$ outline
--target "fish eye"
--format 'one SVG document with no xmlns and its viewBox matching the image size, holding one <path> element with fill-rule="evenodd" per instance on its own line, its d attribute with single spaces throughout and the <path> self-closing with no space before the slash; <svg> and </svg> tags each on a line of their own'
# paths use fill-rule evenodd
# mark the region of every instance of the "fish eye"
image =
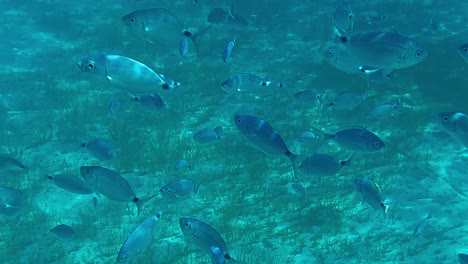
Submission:
<svg viewBox="0 0 468 264">
<path fill-rule="evenodd" d="M 381 145 L 380 144 L 379 142 L 375 142 L 375 146 L 377 147 Z"/>
<path fill-rule="evenodd" d="M 171 189 L 167 189 L 166 191 L 167 193 L 171 193 L 172 192 Z"/>
<path fill-rule="evenodd" d="M 348 17 L 349 20 L 352 20 L 353 19 L 353 15 L 351 13 Z"/>
<path fill-rule="evenodd" d="M 266 82 L 262 82 L 261 85 L 263 86 L 267 86 L 267 83 Z"/>
<path fill-rule="evenodd" d="M 228 87 L 232 87 L 232 84 L 230 83 L 227 84 Z"/>
<path fill-rule="evenodd" d="M 131 18 L 128 20 L 132 23 L 135 23 L 137 21 L 133 18 Z"/>
<path fill-rule="evenodd" d="M 464 50 L 466 52 L 468 52 L 468 47 L 465 47 Z"/>
<path fill-rule="evenodd" d="M 329 50 L 327 53 L 329 55 L 333 55 L 333 52 Z"/>
<path fill-rule="evenodd" d="M 448 116 L 443 116 L 443 120 L 446 121 L 450 120 L 449 119 Z"/>
<path fill-rule="evenodd" d="M 91 61 L 89 63 L 88 61 L 87 67 L 90 69 L 94 69 L 95 67 L 95 62 Z"/>
<path fill-rule="evenodd" d="M 417 57 L 421 57 L 423 55 L 423 51 L 419 50 L 418 51 L 417 50 L 415 54 L 416 56 Z"/>
<path fill-rule="evenodd" d="M 239 119 L 237 119 L 237 123 L 241 123 L 241 120 Z"/>
</svg>

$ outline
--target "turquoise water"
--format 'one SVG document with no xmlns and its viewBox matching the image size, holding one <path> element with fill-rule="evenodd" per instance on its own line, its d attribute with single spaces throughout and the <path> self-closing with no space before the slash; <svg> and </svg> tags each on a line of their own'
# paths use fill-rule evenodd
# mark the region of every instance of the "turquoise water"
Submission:
<svg viewBox="0 0 468 264">
<path fill-rule="evenodd" d="M 139 216 L 133 203 L 111 201 L 102 195 L 77 195 L 59 188 L 44 176 L 63 172 L 80 176 L 79 166 L 98 165 L 114 170 L 127 179 L 139 198 L 157 194 L 164 184 L 179 178 L 188 178 L 200 185 L 198 192 L 188 199 L 172 204 L 164 211 L 151 243 L 133 263 L 210 263 L 210 256 L 185 241 L 178 222 L 179 217 L 193 217 L 208 223 L 218 231 L 227 243 L 231 256 L 245 263 L 458 263 L 457 253 L 468 253 L 465 225 L 468 187 L 466 183 L 467 148 L 443 131 L 434 120 L 441 111 L 466 111 L 466 65 L 457 52 L 458 45 L 467 42 L 466 31 L 468 4 L 456 1 L 348 1 L 356 15 L 354 31 L 387 30 L 414 38 L 428 50 L 428 57 L 417 65 L 397 71 L 390 82 L 368 84 L 364 78 L 339 71 L 322 58 L 321 50 L 327 45 L 332 26 L 331 13 L 342 1 L 234 1 L 235 10 L 250 20 L 251 25 L 245 28 L 213 25 L 199 40 L 199 56 L 190 42 L 188 54 L 180 56 L 177 42 L 150 43 L 125 29 L 121 17 L 135 10 L 158 7 L 170 10 L 195 32 L 208 26 L 206 17 L 215 6 L 229 9 L 229 2 L 216 0 L 182 1 L 0 1 L 2 12 L 0 131 L 1 153 L 16 158 L 28 167 L 27 171 L 3 173 L 3 186 L 22 190 L 26 203 L 18 216 L 0 218 L 0 249 L 4 263 L 115 263 L 120 247 L 135 227 L 161 206 L 162 198 L 158 196 L 144 205 Z M 336 176 L 319 178 L 298 174 L 295 180 L 287 158 L 268 156 L 250 145 L 237 130 L 232 117 L 238 111 L 250 113 L 266 121 L 277 130 L 293 153 L 307 156 L 317 153 L 331 153 L 343 161 L 353 153 L 332 142 L 298 140 L 299 133 L 316 127 L 331 133 L 348 126 L 364 127 L 378 135 L 387 145 L 381 151 L 358 155 L 351 167 L 343 168 Z M 181 83 L 180 87 L 166 91 L 154 88 L 165 102 L 165 108 L 155 113 L 149 112 L 130 100 L 128 93 L 105 80 L 80 71 L 75 62 L 78 57 L 102 53 L 129 56 Z M 226 94 L 219 85 L 233 75 L 242 71 L 280 80 L 286 87 L 270 95 Z M 307 89 L 314 89 L 320 94 L 364 93 L 364 103 L 350 109 L 335 109 L 319 102 L 304 104 L 293 100 L 294 93 Z M 370 177 L 379 185 L 388 208 L 387 214 L 372 209 L 354 189 L 354 178 Z M 92 157 L 80 144 L 96 138 L 107 139 L 115 144 L 116 156 L 108 162 Z M 373 106 L 401 99 L 401 109 L 392 115 L 372 119 L 367 117 Z M 225 130 L 221 139 L 209 144 L 201 144 L 193 139 L 194 134 L 203 128 L 214 128 L 219 125 Z M 61 223 L 70 225 L 75 231 L 71 240 L 56 239 L 49 230 Z M 386 16 L 384 21 L 370 23 L 358 15 L 370 10 Z M 237 42 L 226 64 L 221 57 L 225 44 L 234 38 Z M 414 228 L 431 212 L 432 217 L 420 235 L 413 237 Z M 183 157 L 192 167 L 175 172 L 174 164 Z M 109 113 L 108 106 L 115 99 L 122 104 L 114 113 Z M 294 192 L 294 182 L 304 187 L 305 195 Z"/>
</svg>

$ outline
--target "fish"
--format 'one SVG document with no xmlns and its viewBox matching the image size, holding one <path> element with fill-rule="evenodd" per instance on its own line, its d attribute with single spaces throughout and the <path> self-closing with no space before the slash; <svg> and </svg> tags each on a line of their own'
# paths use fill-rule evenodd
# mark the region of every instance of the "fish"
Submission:
<svg viewBox="0 0 468 264">
<path fill-rule="evenodd" d="M 444 131 L 454 138 L 460 142 L 466 147 L 468 147 L 468 116 L 461 112 L 440 112 L 438 116 L 439 123 L 440 123 Z"/>
<path fill-rule="evenodd" d="M 158 73 L 143 63 L 128 57 L 110 54 L 97 54 L 83 57 L 77 60 L 76 63 L 83 73 L 84 72 L 103 77 L 112 84 L 125 90 L 132 92 L 153 92 L 157 88 L 161 88 L 164 90 L 168 90 L 180 85 L 180 83 L 168 79 L 163 75 Z"/>
<path fill-rule="evenodd" d="M 336 30 L 337 30 L 342 34 L 348 34 L 352 32 L 353 31 L 355 14 L 352 9 L 349 5 L 341 5 L 336 8 L 332 14 L 333 18 L 333 24 Z"/>
<path fill-rule="evenodd" d="M 427 216 L 419 222 L 414 231 L 413 234 L 414 237 L 418 237 L 423 232 L 427 225 L 430 218 L 431 220 L 432 216 L 430 213 Z"/>
<path fill-rule="evenodd" d="M 322 99 L 323 103 L 329 107 L 331 107 L 336 110 L 350 110 L 354 109 L 365 101 L 366 97 L 365 94 L 350 92 L 351 93 L 346 93 L 338 95 L 324 96 Z"/>
<path fill-rule="evenodd" d="M 384 143 L 378 136 L 366 129 L 361 127 L 351 127 L 349 128 L 342 129 L 333 134 L 329 134 L 322 131 L 316 128 L 313 128 L 317 134 L 322 136 L 325 140 L 332 140 L 344 148 L 352 151 L 363 152 L 373 152 L 381 150 L 385 147 Z"/>
<path fill-rule="evenodd" d="M 318 136 L 314 133 L 311 131 L 307 131 L 309 130 L 305 131 L 304 131 L 299 134 L 299 139 L 302 141 L 314 141 L 318 139 Z"/>
<path fill-rule="evenodd" d="M 341 46 L 332 45 L 325 48 L 322 52 L 322 57 L 331 65 L 337 69 L 346 73 L 350 74 L 354 74 L 359 76 L 371 82 L 379 83 L 388 81 L 392 79 L 392 70 L 376 68 L 377 67 L 372 67 L 372 71 L 370 66 L 363 65 L 363 63 L 345 47 Z"/>
<path fill-rule="evenodd" d="M 300 184 L 298 183 L 292 183 L 291 185 L 291 189 L 292 189 L 294 193 L 302 197 L 305 197 L 306 193 L 306 191 L 304 187 Z"/>
<path fill-rule="evenodd" d="M 158 210 L 158 211 L 151 215 L 138 225 L 130 234 L 126 239 L 122 245 L 117 257 L 117 262 L 122 263 L 133 262 L 137 257 L 140 254 L 145 250 L 150 243 L 152 238 L 161 218 L 162 212 Z"/>
<path fill-rule="evenodd" d="M 210 249 L 211 257 L 212 264 L 226 264 L 226 259 L 223 254 L 222 250 L 219 247 L 213 246 L 212 245 Z"/>
<path fill-rule="evenodd" d="M 231 257 L 228 253 L 228 249 L 226 244 L 224 240 L 218 232 L 212 227 L 208 224 L 196 219 L 183 217 L 179 219 L 179 225 L 182 232 L 187 242 L 197 247 L 202 251 L 206 253 L 211 254 L 211 247 L 217 247 L 222 252 L 217 254 L 223 254 L 225 259 L 231 259 Z"/>
<path fill-rule="evenodd" d="M 236 40 L 234 37 L 234 39 L 229 41 L 226 45 L 223 52 L 222 57 L 224 62 L 227 62 L 231 55 L 233 49 L 235 45 Z"/>
<path fill-rule="evenodd" d="M 468 254 L 460 253 L 458 255 L 458 259 L 460 264 L 468 264 Z"/>
<path fill-rule="evenodd" d="M 355 187 L 357 192 L 361 193 L 363 200 L 371 206 L 375 210 L 382 210 L 385 216 L 387 211 L 388 207 L 385 203 L 380 187 L 371 179 L 366 177 L 367 178 L 361 178 L 355 179 Z"/>
<path fill-rule="evenodd" d="M 64 224 L 60 224 L 50 229 L 50 231 L 56 238 L 66 240 L 72 238 L 74 234 L 74 232 L 73 228 L 68 225 Z"/>
<path fill-rule="evenodd" d="M 375 119 L 380 119 L 398 114 L 400 110 L 402 105 L 402 101 L 400 99 L 395 102 L 392 103 L 392 102 L 375 105 L 375 106 L 371 108 L 368 114 L 368 118 Z"/>
<path fill-rule="evenodd" d="M 346 160 L 338 160 L 335 156 L 328 154 L 314 154 L 308 157 L 299 164 L 299 170 L 310 176 L 315 176 L 319 177 L 332 176 L 337 174 L 343 167 L 347 166 L 351 166 L 352 156 Z"/>
<path fill-rule="evenodd" d="M 215 127 L 217 128 L 212 129 L 206 128 L 201 130 L 197 132 L 193 135 L 194 140 L 200 143 L 204 144 L 211 143 L 220 139 L 223 135 L 223 128 L 220 126 Z"/>
<path fill-rule="evenodd" d="M 147 94 L 139 96 L 132 96 L 131 100 L 138 103 L 145 111 L 151 113 L 155 113 L 161 111 L 165 106 L 165 105 L 162 99 L 157 93 L 152 93 L 154 94 Z"/>
<path fill-rule="evenodd" d="M 188 39 L 187 37 L 183 37 L 180 42 L 179 47 L 179 53 L 182 55 L 186 55 L 188 51 Z"/>
<path fill-rule="evenodd" d="M 295 101 L 303 103 L 312 105 L 318 102 L 320 102 L 321 98 L 320 94 L 317 91 L 313 90 L 301 90 L 303 91 L 296 92 L 293 96 L 293 97 Z"/>
<path fill-rule="evenodd" d="M 133 202 L 137 207 L 138 215 L 140 212 L 143 204 L 155 197 L 156 195 L 151 196 L 147 198 L 141 199 L 137 197 L 133 189 L 128 182 L 128 181 L 115 171 L 103 167 L 97 166 L 81 166 L 80 169 L 81 174 L 85 181 L 92 187 L 94 191 L 99 193 L 103 195 L 112 200 L 120 202 Z"/>
<path fill-rule="evenodd" d="M 85 148 L 93 157 L 102 161 L 104 161 L 112 159 L 116 156 L 115 148 L 112 143 L 106 140 L 102 139 L 93 139 L 95 140 L 91 140 L 86 143 L 82 143 L 81 146 Z"/>
<path fill-rule="evenodd" d="M 153 8 L 147 9 L 137 10 L 127 14 L 122 17 L 122 20 L 125 26 L 132 32 L 141 37 L 145 40 L 151 43 L 159 42 L 165 40 L 171 41 L 177 39 L 190 39 L 194 44 L 198 52 L 197 39 L 202 33 L 198 33 L 196 34 L 188 30 L 184 23 L 174 14 L 167 10 L 162 8 Z"/>
<path fill-rule="evenodd" d="M 80 177 L 74 175 L 66 174 L 56 174 L 54 175 L 48 175 L 47 177 L 48 179 L 53 181 L 55 185 L 59 187 L 72 193 L 87 195 L 85 194 L 91 194 L 94 192 L 90 186 Z"/>
<path fill-rule="evenodd" d="M 192 180 L 186 179 L 177 179 L 162 186 L 159 191 L 164 199 L 172 201 L 175 201 L 187 199 L 194 193 L 196 194 L 198 190 L 199 186 L 195 184 Z"/>
<path fill-rule="evenodd" d="M 1 215 L 10 216 L 15 216 L 21 213 L 22 209 L 23 211 L 25 197 L 24 197 L 23 193 L 19 190 L 7 187 L 0 187 L 0 213 Z"/>
<path fill-rule="evenodd" d="M 249 20 L 243 16 L 240 15 L 235 13 L 233 9 L 233 4 L 231 4 L 230 10 L 229 10 L 222 8 L 215 8 L 211 10 L 207 18 L 207 21 L 211 24 L 231 27 L 242 28 L 248 27 L 251 24 Z"/>
<path fill-rule="evenodd" d="M 188 169 L 192 168 L 192 165 L 185 159 L 180 159 L 178 160 L 177 160 L 173 167 L 175 172 L 177 172 L 185 168 L 189 168 Z"/>
<path fill-rule="evenodd" d="M 287 157 L 290 161 L 293 168 L 293 172 L 295 176 L 295 162 L 297 155 L 291 152 L 281 136 L 269 123 L 255 116 L 242 114 L 236 114 L 233 118 L 236 126 L 238 130 L 247 142 L 259 150 L 271 156 L 280 156 Z"/>
<path fill-rule="evenodd" d="M 279 90 L 275 88 L 283 88 L 284 84 L 280 82 L 269 80 L 271 79 L 261 77 L 257 75 L 248 73 L 240 73 L 230 77 L 230 78 L 226 80 L 221 83 L 221 88 L 227 93 L 246 92 L 252 94 L 258 95 L 269 94 L 273 94 Z"/>
<path fill-rule="evenodd" d="M 361 12 L 360 12 L 357 18 L 360 20 L 365 22 L 370 25 L 380 25 L 387 21 L 387 15 L 386 15 L 375 10 L 365 10 Z"/>
<path fill-rule="evenodd" d="M 468 63 L 468 43 L 465 43 L 458 46 L 457 50 L 461 57 L 464 61 L 466 63 Z"/>
<path fill-rule="evenodd" d="M 108 108 L 109 115 L 110 114 L 114 114 L 121 108 L 121 104 L 119 100 L 115 99 L 114 99 L 109 103 Z"/>
<path fill-rule="evenodd" d="M 423 61 L 427 56 L 427 50 L 413 39 L 391 31 L 365 31 L 354 33 L 348 36 L 341 36 L 340 40 L 343 46 L 356 58 L 362 67 L 370 67 L 382 69 L 393 70 L 407 68 Z"/>
<path fill-rule="evenodd" d="M 5 173 L 11 173 L 24 171 L 28 168 L 26 166 L 16 159 L 8 156 L 2 155 L 0 155 L 0 172 Z"/>
</svg>

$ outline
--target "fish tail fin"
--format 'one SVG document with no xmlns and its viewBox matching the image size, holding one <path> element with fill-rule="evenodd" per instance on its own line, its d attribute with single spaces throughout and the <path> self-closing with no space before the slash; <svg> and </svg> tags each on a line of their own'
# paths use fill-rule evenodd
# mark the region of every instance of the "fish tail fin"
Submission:
<svg viewBox="0 0 468 264">
<path fill-rule="evenodd" d="M 199 55 L 199 42 L 200 38 L 206 34 L 211 28 L 211 26 L 208 26 L 204 28 L 196 33 L 192 33 L 189 31 L 185 30 L 184 32 L 184 36 L 190 38 L 194 45 L 198 57 Z"/>
<path fill-rule="evenodd" d="M 351 156 L 346 160 L 341 161 L 341 164 L 344 166 L 352 166 L 354 161 L 356 157 L 356 155 L 354 151 Z"/>
<path fill-rule="evenodd" d="M 144 204 L 148 201 L 154 198 L 158 194 L 156 194 L 146 198 L 141 198 L 135 197 L 133 201 L 136 204 L 137 208 L 137 215 L 139 215 Z"/>
</svg>

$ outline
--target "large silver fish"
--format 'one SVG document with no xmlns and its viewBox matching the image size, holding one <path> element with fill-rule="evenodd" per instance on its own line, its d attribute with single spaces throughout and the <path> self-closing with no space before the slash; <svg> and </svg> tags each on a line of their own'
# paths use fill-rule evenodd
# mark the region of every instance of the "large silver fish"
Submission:
<svg viewBox="0 0 468 264">
<path fill-rule="evenodd" d="M 24 165 L 19 161 L 18 160 L 11 157 L 7 156 L 0 155 L 0 172 L 5 173 L 17 172 L 24 171 L 27 169 L 25 165 Z"/>
<path fill-rule="evenodd" d="M 122 17 L 124 23 L 128 29 L 140 36 L 147 41 L 151 43 L 165 41 L 171 41 L 175 44 L 190 38 L 194 44 L 198 53 L 197 40 L 198 36 L 204 33 L 207 29 L 197 34 L 190 32 L 182 21 L 174 14 L 167 10 L 162 8 L 153 8 L 149 9 L 137 10 Z"/>
<path fill-rule="evenodd" d="M 361 127 L 351 127 L 340 130 L 336 133 L 332 134 L 325 133 L 319 129 L 313 128 L 317 134 L 321 134 L 327 140 L 332 140 L 339 144 L 342 147 L 352 151 L 365 152 L 372 152 L 381 150 L 385 147 L 384 143 L 378 136 L 366 129 Z"/>
<path fill-rule="evenodd" d="M 172 201 L 182 200 L 186 199 L 190 197 L 192 193 L 196 193 L 198 191 L 199 185 L 196 185 L 192 180 L 186 179 L 180 179 L 172 181 L 166 184 L 160 188 L 160 192 L 164 199 Z"/>
<path fill-rule="evenodd" d="M 78 194 L 89 194 L 93 193 L 93 191 L 91 187 L 88 183 L 78 176 L 66 174 L 57 174 L 53 175 L 48 175 L 47 178 L 53 181 L 55 185 L 56 185 L 61 188 L 70 192 Z"/>
<path fill-rule="evenodd" d="M 349 34 L 353 31 L 355 14 L 354 12 L 349 5 L 341 5 L 336 8 L 332 14 L 333 18 L 333 24 L 336 30 L 337 30 L 342 34 Z"/>
<path fill-rule="evenodd" d="M 355 187 L 357 192 L 361 193 L 363 200 L 369 204 L 373 208 L 376 210 L 383 210 L 384 216 L 387 211 L 387 205 L 386 205 L 380 188 L 372 179 L 368 178 L 359 178 L 355 180 Z"/>
<path fill-rule="evenodd" d="M 155 230 L 158 225 L 162 212 L 158 211 L 150 216 L 137 226 L 127 238 L 124 242 L 118 254 L 117 259 L 117 263 L 125 263 L 134 261 L 139 254 L 144 251 L 151 241 L 154 235 Z"/>
<path fill-rule="evenodd" d="M 272 126 L 265 121 L 254 116 L 241 114 L 236 114 L 233 119 L 236 126 L 239 131 L 246 140 L 252 145 L 261 151 L 269 155 L 274 156 L 283 156 L 288 158 L 291 162 L 294 172 L 295 170 L 295 162 L 297 155 L 291 152 L 281 136 Z"/>
<path fill-rule="evenodd" d="M 0 187 L 0 214 L 2 214 L 8 216 L 14 216 L 19 214 L 22 210 L 24 206 L 24 196 L 22 192 L 16 189 L 11 188 L 7 187 Z"/>
<path fill-rule="evenodd" d="M 81 166 L 80 169 L 81 174 L 84 179 L 93 189 L 95 191 L 103 195 L 112 200 L 122 202 L 133 202 L 137 206 L 138 214 L 139 214 L 144 203 L 151 199 L 155 197 L 155 195 L 144 199 L 141 199 L 137 197 L 133 189 L 128 182 L 128 181 L 115 171 L 103 167 L 97 166 Z"/>
<path fill-rule="evenodd" d="M 446 132 L 454 138 L 461 142 L 466 147 L 468 147 L 468 116 L 461 112 L 442 112 L 438 114 L 439 122 L 442 126 L 445 132 Z"/>
<path fill-rule="evenodd" d="M 208 224 L 199 220 L 192 218 L 180 218 L 179 223 L 181 230 L 183 233 L 186 240 L 191 244 L 197 247 L 204 252 L 211 254 L 212 247 L 216 247 L 220 249 L 225 259 L 232 259 L 228 252 L 227 246 L 224 240 L 218 232 L 212 227 Z"/>
<path fill-rule="evenodd" d="M 352 156 L 347 160 L 338 160 L 335 156 L 328 154 L 314 154 L 307 158 L 300 163 L 299 169 L 308 175 L 320 177 L 336 175 L 344 166 L 351 166 Z"/>
<path fill-rule="evenodd" d="M 221 87 L 226 93 L 244 92 L 257 95 L 271 94 L 277 92 L 279 88 L 285 87 L 283 83 L 259 76 L 254 74 L 246 73 L 240 73 L 233 76 L 221 83 Z"/>
<path fill-rule="evenodd" d="M 322 52 L 323 57 L 326 61 L 337 69 L 346 73 L 351 74 L 355 74 L 360 76 L 366 79 L 370 82 L 383 82 L 391 80 L 392 75 L 391 70 L 386 69 L 382 69 L 373 67 L 373 71 L 367 70 L 366 72 L 367 67 L 363 66 L 364 62 L 350 52 L 346 47 L 333 45 L 325 48 Z"/>
<path fill-rule="evenodd" d="M 113 159 L 116 155 L 116 153 L 114 145 L 109 141 L 102 139 L 93 139 L 95 140 L 91 140 L 86 143 L 82 143 L 82 147 L 86 148 L 89 153 L 94 157 L 102 161 Z"/>
<path fill-rule="evenodd" d="M 153 69 L 142 63 L 131 58 L 119 55 L 105 54 L 97 54 L 99 55 L 84 56 L 75 62 L 82 71 L 94 74 L 103 77 L 113 84 L 125 90 L 132 92 L 154 92 L 158 87 L 164 89 L 171 89 L 181 84 L 170 80 L 163 75 L 155 72 Z"/>
<path fill-rule="evenodd" d="M 365 31 L 351 34 L 348 37 L 344 36 L 341 37 L 341 42 L 352 55 L 357 58 L 361 66 L 392 70 L 406 68 L 422 62 L 427 56 L 427 50 L 414 40 L 410 38 L 391 31 Z"/>
</svg>

